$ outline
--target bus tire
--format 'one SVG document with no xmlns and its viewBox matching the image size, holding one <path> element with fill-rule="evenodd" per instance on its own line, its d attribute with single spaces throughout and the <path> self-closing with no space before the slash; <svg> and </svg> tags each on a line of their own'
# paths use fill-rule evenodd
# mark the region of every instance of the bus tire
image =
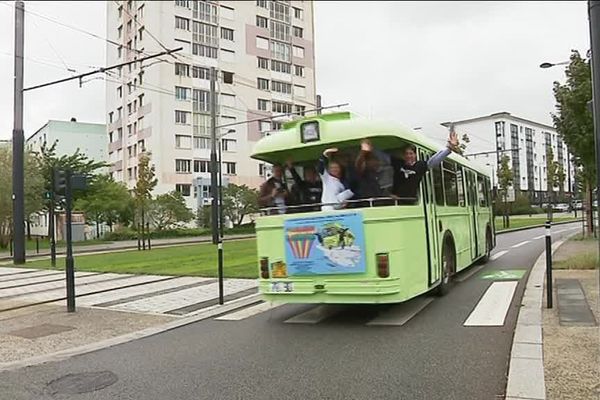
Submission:
<svg viewBox="0 0 600 400">
<path fill-rule="evenodd" d="M 490 258 L 491 253 L 493 246 L 492 239 L 492 235 L 489 226 L 486 230 L 486 242 L 485 253 L 479 260 L 479 264 L 484 264 L 488 262 Z"/>
<path fill-rule="evenodd" d="M 452 275 L 455 270 L 456 266 L 456 255 L 453 244 L 451 239 L 447 238 L 444 242 L 444 245 L 442 253 L 442 276 L 439 284 L 434 291 L 437 296 L 443 296 L 447 294 L 450 288 L 451 284 L 451 279 Z"/>
</svg>

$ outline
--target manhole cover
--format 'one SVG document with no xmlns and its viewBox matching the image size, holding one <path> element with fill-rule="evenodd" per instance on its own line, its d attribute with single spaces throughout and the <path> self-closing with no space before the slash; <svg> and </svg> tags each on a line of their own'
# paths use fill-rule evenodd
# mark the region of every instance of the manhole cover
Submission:
<svg viewBox="0 0 600 400">
<path fill-rule="evenodd" d="M 61 325 L 51 324 L 42 324 L 33 326 L 9 332 L 8 333 L 9 335 L 16 336 L 28 339 L 34 339 L 51 335 L 68 331 L 75 329 L 74 327 Z"/>
<path fill-rule="evenodd" d="M 117 382 L 118 378 L 115 374 L 109 371 L 101 371 L 99 372 L 91 372 L 85 373 L 69 374 L 48 383 L 47 388 L 51 395 L 60 394 L 78 394 L 91 392 L 103 389 Z"/>
</svg>

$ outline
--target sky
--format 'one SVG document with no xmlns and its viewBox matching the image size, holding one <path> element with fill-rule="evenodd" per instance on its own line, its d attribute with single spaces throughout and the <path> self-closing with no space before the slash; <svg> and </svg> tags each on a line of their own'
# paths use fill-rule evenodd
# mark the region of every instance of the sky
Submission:
<svg viewBox="0 0 600 400">
<path fill-rule="evenodd" d="M 322 95 L 324 105 L 350 103 L 348 109 L 364 116 L 391 120 L 409 127 L 421 127 L 423 133 L 436 138 L 446 136 L 446 130 L 439 123 L 506 111 L 521 117 L 551 124 L 550 114 L 554 109 L 552 81 L 564 80 L 564 68 L 539 69 L 539 63 L 567 61 L 572 48 L 584 53 L 590 48 L 586 1 L 540 2 L 432 2 L 318 1 L 315 5 L 315 29 L 317 92 Z M 25 87 L 69 76 L 68 67 L 80 73 L 105 64 L 106 42 L 47 20 L 47 18 L 106 37 L 105 2 L 26 1 L 25 62 Z M 95 79 L 80 85 L 75 81 L 25 93 L 25 135 L 30 136 L 49 119 L 69 119 L 74 116 L 80 121 L 105 123 L 104 81 Z M 10 139 L 13 123 L 13 83 L 14 11 L 12 2 L 0 0 L 0 116 L 0 139 Z"/>
</svg>

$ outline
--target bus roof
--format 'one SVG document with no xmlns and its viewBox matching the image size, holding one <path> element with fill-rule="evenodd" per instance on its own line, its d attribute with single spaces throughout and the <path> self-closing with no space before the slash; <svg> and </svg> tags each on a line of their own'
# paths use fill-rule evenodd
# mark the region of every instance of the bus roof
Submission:
<svg viewBox="0 0 600 400">
<path fill-rule="evenodd" d="M 363 138 L 376 138 L 373 144 L 384 149 L 396 148 L 403 143 L 409 142 L 434 152 L 442 148 L 430 139 L 412 130 L 390 122 L 378 121 L 358 117 L 348 112 L 337 112 L 306 117 L 285 123 L 282 130 L 265 137 L 256 143 L 251 156 L 252 158 L 272 163 L 283 163 L 291 155 L 295 161 L 315 160 L 315 152 L 321 153 L 325 148 L 347 145 L 358 145 Z M 301 127 L 308 122 L 318 122 L 319 140 L 303 142 L 301 136 Z M 448 158 L 482 174 L 487 176 L 489 171 L 453 152 Z"/>
</svg>

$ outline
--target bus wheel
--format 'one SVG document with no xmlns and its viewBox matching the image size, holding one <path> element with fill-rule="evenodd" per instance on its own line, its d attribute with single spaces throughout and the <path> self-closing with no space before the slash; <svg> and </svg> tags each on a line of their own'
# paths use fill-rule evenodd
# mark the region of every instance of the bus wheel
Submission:
<svg viewBox="0 0 600 400">
<path fill-rule="evenodd" d="M 456 256 L 452 244 L 446 240 L 442 254 L 442 276 L 440 284 L 436 287 L 435 294 L 439 296 L 443 296 L 449 292 L 451 281 L 451 276 L 455 268 Z"/>
</svg>

